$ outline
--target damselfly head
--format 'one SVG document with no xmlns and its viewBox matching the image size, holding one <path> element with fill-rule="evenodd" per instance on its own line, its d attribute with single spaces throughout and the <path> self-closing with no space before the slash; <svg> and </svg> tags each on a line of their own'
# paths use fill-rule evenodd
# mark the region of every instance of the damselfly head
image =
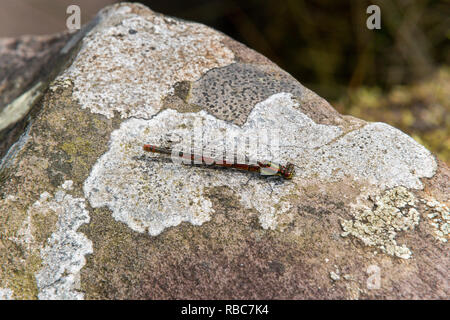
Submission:
<svg viewBox="0 0 450 320">
<path fill-rule="evenodd" d="M 294 165 L 288 162 L 286 166 L 283 166 L 276 163 L 268 161 L 261 161 L 257 163 L 260 167 L 260 174 L 263 175 L 277 175 L 282 177 L 285 179 L 291 179 L 295 172 Z"/>
<path fill-rule="evenodd" d="M 295 168 L 293 164 L 291 163 L 287 163 L 286 166 L 281 166 L 279 173 L 283 178 L 288 179 L 292 179 L 293 176 L 295 172 Z"/>
</svg>

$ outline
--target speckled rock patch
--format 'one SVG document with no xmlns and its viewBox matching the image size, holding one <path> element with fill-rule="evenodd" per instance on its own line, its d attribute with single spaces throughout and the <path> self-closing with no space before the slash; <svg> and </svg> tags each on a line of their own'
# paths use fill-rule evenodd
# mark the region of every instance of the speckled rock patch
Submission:
<svg viewBox="0 0 450 320">
<path fill-rule="evenodd" d="M 138 5 L 121 4 L 100 14 L 102 21 L 83 40 L 82 48 L 72 64 L 59 79 L 71 79 L 74 83 L 74 98 L 78 100 L 82 107 L 110 118 L 114 116 L 113 111 L 118 111 L 122 118 L 133 117 L 151 118 L 162 106 L 161 100 L 168 94 L 175 83 L 182 81 L 194 81 L 211 68 L 222 67 L 234 62 L 234 54 L 221 41 L 224 36 L 216 31 L 201 24 L 186 22 L 155 14 L 146 7 Z M 136 8 L 141 8 L 139 14 L 135 13 Z"/>
<path fill-rule="evenodd" d="M 305 88 L 291 76 L 285 72 L 275 67 L 256 65 L 241 63 L 235 63 L 224 67 L 212 69 L 198 80 L 192 84 L 191 91 L 187 102 L 200 106 L 219 119 L 242 125 L 255 104 L 261 102 L 272 95 L 281 92 L 288 92 L 300 98 Z"/>
</svg>

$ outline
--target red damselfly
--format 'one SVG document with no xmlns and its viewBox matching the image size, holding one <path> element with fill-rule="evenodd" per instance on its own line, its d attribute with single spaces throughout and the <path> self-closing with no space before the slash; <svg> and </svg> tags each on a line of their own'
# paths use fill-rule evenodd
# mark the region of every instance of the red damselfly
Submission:
<svg viewBox="0 0 450 320">
<path fill-rule="evenodd" d="M 258 172 L 260 175 L 269 176 L 277 175 L 290 180 L 293 176 L 295 171 L 293 163 L 288 163 L 284 166 L 270 161 L 255 161 L 254 164 L 238 163 L 237 161 L 227 162 L 225 158 L 220 159 L 212 158 L 197 154 L 193 152 L 188 153 L 182 152 L 177 152 L 170 148 L 160 147 L 148 144 L 146 144 L 142 147 L 144 151 L 168 155 L 174 155 L 180 158 L 192 161 L 196 160 L 200 160 L 203 165 L 233 168 L 235 169 L 253 172 Z"/>
</svg>

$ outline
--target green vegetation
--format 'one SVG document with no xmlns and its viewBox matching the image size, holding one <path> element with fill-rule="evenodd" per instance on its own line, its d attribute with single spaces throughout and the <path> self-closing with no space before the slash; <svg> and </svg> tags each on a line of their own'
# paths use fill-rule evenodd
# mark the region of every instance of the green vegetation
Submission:
<svg viewBox="0 0 450 320">
<path fill-rule="evenodd" d="M 412 136 L 416 140 L 433 152 L 442 160 L 450 164 L 450 68 L 444 67 L 430 77 L 417 84 L 398 86 L 393 87 L 389 92 L 384 93 L 377 87 L 361 87 L 353 91 L 349 95 L 332 104 L 342 113 L 349 114 L 370 121 L 380 121 L 388 123 Z"/>
</svg>

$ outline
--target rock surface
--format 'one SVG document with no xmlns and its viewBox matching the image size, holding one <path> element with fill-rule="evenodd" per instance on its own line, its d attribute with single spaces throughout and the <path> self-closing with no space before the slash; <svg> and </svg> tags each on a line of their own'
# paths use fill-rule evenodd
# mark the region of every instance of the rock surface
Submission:
<svg viewBox="0 0 450 320">
<path fill-rule="evenodd" d="M 18 38 L 6 38 L 0 39 L 0 157 L 3 157 L 6 151 L 18 136 L 14 133 L 19 133 L 23 130 L 23 126 L 14 127 L 14 124 L 21 120 L 28 111 L 23 100 L 30 99 L 35 95 L 37 82 L 52 68 L 52 59 L 68 40 L 69 34 L 64 33 L 62 34 L 47 36 L 25 36 Z M 7 108 L 12 104 L 14 100 L 19 98 L 22 108 Z M 27 91 L 31 92 L 27 95 Z"/>
<path fill-rule="evenodd" d="M 325 101 L 261 55 L 206 26 L 160 15 L 141 5 L 124 3 L 105 8 L 99 13 L 95 27 L 83 38 L 81 47 L 70 65 L 51 84 L 39 105 L 39 110 L 0 164 L 0 299 L 164 299 L 168 298 L 283 299 L 449 298 L 448 271 L 449 169 L 422 146 L 400 131 L 383 123 L 372 123 L 339 114 Z M 162 144 L 171 142 L 173 147 L 186 148 L 194 137 L 202 137 L 205 144 L 247 151 L 247 156 L 296 165 L 296 174 L 292 180 L 258 176 L 251 173 L 183 165 L 142 151 L 143 143 Z M 255 150 L 244 147 L 257 141 Z"/>
<path fill-rule="evenodd" d="M 47 36 L 24 36 L 17 38 L 0 38 L 0 157 L 4 157 L 6 152 L 21 134 L 29 121 L 38 110 L 36 106 L 47 88 L 50 81 L 69 63 L 78 46 L 79 42 L 83 37 L 97 22 L 97 17 L 73 34 L 68 32 Z"/>
</svg>

